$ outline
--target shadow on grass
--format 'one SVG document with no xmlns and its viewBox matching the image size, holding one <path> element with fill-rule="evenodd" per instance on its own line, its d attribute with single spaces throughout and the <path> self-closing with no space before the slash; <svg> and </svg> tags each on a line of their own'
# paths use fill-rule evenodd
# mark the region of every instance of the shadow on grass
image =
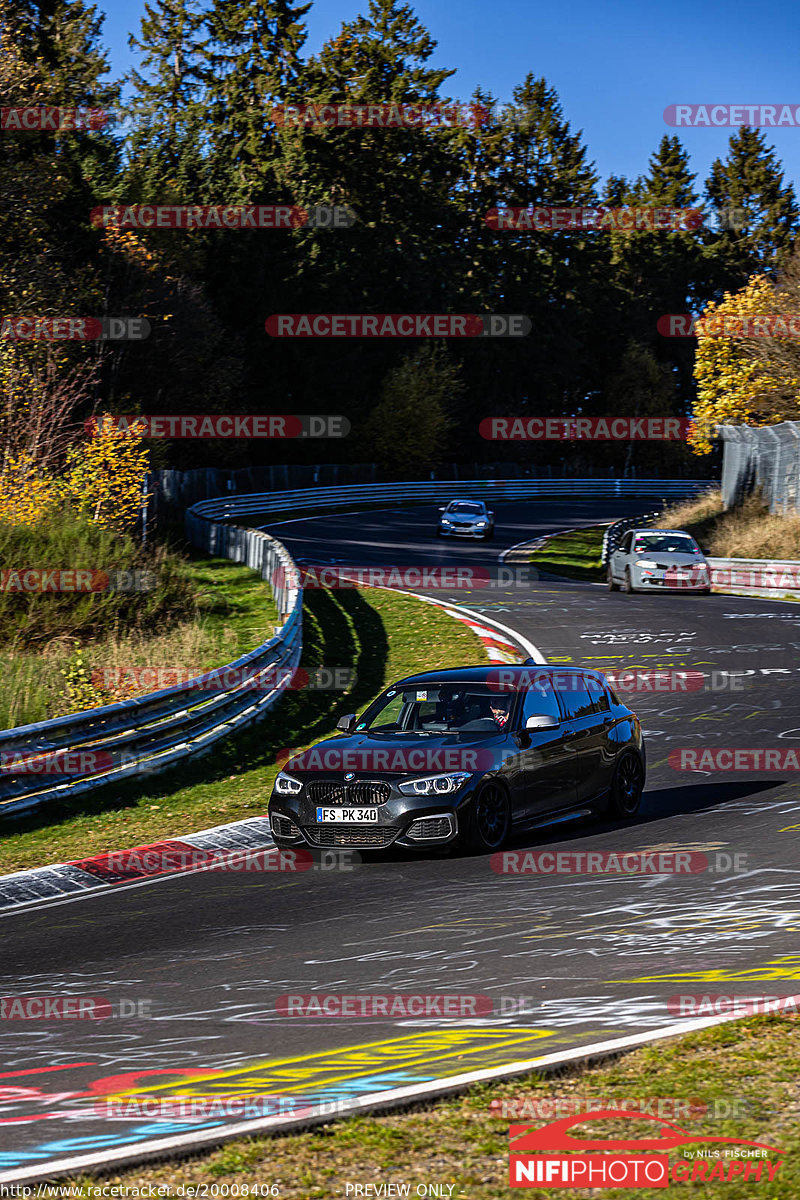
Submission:
<svg viewBox="0 0 800 1200">
<path fill-rule="evenodd" d="M 14 819 L 11 813 L 1 826 L 0 837 L 47 829 L 81 816 L 91 816 L 136 806 L 143 798 L 157 794 L 164 798 L 201 784 L 213 784 L 254 769 L 274 767 L 279 750 L 302 746 L 334 732 L 338 718 L 349 711 L 361 711 L 384 686 L 389 644 L 381 616 L 354 590 L 330 591 L 306 591 L 304 598 L 304 640 L 301 666 L 311 675 L 320 666 L 345 668 L 355 673 L 352 687 L 345 692 L 316 690 L 312 687 L 286 692 L 262 720 L 240 733 L 220 741 L 205 756 L 157 774 L 141 776 L 137 780 L 107 787 L 91 795 L 52 803 L 25 817 Z M 268 796 L 265 789 L 262 812 L 266 810 Z"/>
<path fill-rule="evenodd" d="M 602 547 L 605 525 L 591 528 L 569 531 L 551 538 L 541 549 L 531 554 L 530 563 L 545 577 L 549 576 L 593 582 L 605 581 L 605 571 L 601 562 Z"/>
</svg>

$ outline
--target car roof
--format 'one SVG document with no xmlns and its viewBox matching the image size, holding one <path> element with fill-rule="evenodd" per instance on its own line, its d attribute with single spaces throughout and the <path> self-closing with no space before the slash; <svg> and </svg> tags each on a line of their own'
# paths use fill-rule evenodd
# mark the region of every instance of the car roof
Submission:
<svg viewBox="0 0 800 1200">
<path fill-rule="evenodd" d="M 491 665 L 474 666 L 426 672 L 404 678 L 390 685 L 396 689 L 402 686 L 429 683 L 485 683 L 489 681 L 496 682 L 498 671 L 512 671 L 520 675 L 524 673 L 530 675 L 544 673 L 567 673 L 581 674 L 597 678 L 602 678 L 601 672 L 587 668 L 549 664 L 512 664 L 496 663 Z"/>
<path fill-rule="evenodd" d="M 468 497 L 458 497 L 453 499 L 449 502 L 449 506 L 455 503 L 470 503 L 485 506 L 486 501 Z"/>
<path fill-rule="evenodd" d="M 635 534 L 644 534 L 681 535 L 687 537 L 693 537 L 686 530 L 653 528 L 646 527 L 644 528 L 636 528 L 631 531 Z"/>
</svg>

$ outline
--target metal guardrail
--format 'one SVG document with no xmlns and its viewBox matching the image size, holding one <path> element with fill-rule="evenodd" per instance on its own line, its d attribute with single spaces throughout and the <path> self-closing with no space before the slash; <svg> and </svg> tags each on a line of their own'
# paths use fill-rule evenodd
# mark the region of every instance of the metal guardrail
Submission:
<svg viewBox="0 0 800 1200">
<path fill-rule="evenodd" d="M 59 797 L 84 793 L 130 777 L 160 772 L 185 759 L 202 754 L 223 737 L 262 717 L 289 685 L 298 666 L 302 647 L 302 591 L 296 566 L 284 545 L 263 532 L 218 525 L 194 515 L 187 523 L 191 540 L 199 547 L 256 568 L 269 583 L 283 622 L 272 638 L 230 664 L 179 685 L 122 702 L 0 732 L 0 815 L 19 814 Z"/>
<path fill-rule="evenodd" d="M 660 515 L 660 509 L 634 517 L 622 519 L 608 526 L 604 534 L 601 553 L 601 565 L 606 565 L 610 555 L 615 549 L 625 532 Z"/>
<path fill-rule="evenodd" d="M 189 512 L 214 520 L 232 520 L 238 517 L 262 515 L 268 517 L 279 513 L 355 505 L 389 503 L 418 503 L 448 501 L 457 496 L 503 501 L 544 497 L 555 499 L 560 497 L 571 498 L 654 497 L 664 498 L 689 497 L 715 485 L 711 480 L 662 480 L 566 479 L 554 480 L 515 480 L 431 481 L 349 486 L 239 495 L 198 502 Z"/>
</svg>

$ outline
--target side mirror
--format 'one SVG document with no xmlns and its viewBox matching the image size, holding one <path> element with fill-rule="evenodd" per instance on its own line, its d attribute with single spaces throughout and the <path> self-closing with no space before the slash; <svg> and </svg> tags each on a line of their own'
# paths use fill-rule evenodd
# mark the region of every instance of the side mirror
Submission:
<svg viewBox="0 0 800 1200">
<path fill-rule="evenodd" d="M 336 728 L 344 733 L 349 734 L 353 732 L 356 722 L 356 713 L 349 713 L 340 717 L 337 723 Z"/>
<path fill-rule="evenodd" d="M 557 728 L 562 723 L 550 714 L 533 714 L 526 719 L 525 726 L 525 730 L 544 730 Z"/>
<path fill-rule="evenodd" d="M 489 516 L 487 517 L 494 517 L 494 512 L 492 511 L 488 511 L 487 515 Z"/>
</svg>

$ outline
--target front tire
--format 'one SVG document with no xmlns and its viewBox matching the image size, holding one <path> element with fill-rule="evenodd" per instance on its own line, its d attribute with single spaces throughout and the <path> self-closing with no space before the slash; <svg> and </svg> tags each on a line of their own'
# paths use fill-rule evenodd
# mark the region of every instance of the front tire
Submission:
<svg viewBox="0 0 800 1200">
<path fill-rule="evenodd" d="M 618 590 L 619 585 L 614 581 L 611 567 L 610 564 L 607 568 L 607 587 L 610 592 L 613 592 Z"/>
<path fill-rule="evenodd" d="M 633 592 L 631 577 L 630 568 L 626 568 L 624 574 L 622 588 L 623 593 L 630 596 Z"/>
<path fill-rule="evenodd" d="M 611 787 L 608 809 L 609 815 L 613 817 L 627 819 L 634 817 L 639 809 L 645 782 L 645 769 L 641 758 L 634 751 L 630 750 L 623 753 L 617 763 Z"/>
<path fill-rule="evenodd" d="M 456 845 L 456 850 L 463 853 L 488 854 L 501 850 L 507 841 L 511 827 L 511 815 L 509 794 L 501 785 L 495 782 L 488 782 L 480 790 L 472 802 L 464 819 L 464 826 Z"/>
</svg>

